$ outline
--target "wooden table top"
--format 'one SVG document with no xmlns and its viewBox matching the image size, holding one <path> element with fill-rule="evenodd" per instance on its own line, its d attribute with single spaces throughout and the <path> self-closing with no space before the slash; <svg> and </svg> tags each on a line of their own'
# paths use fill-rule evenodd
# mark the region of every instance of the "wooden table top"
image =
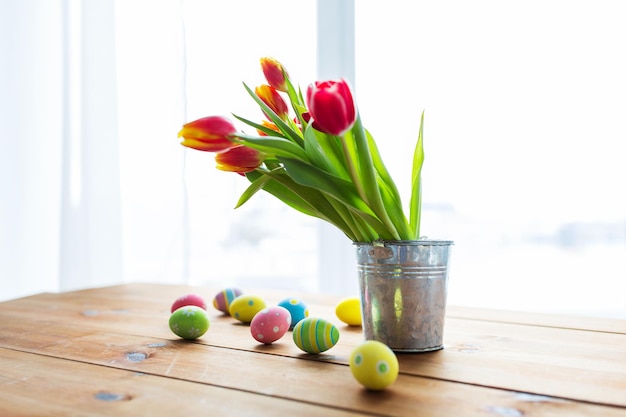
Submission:
<svg viewBox="0 0 626 417">
<path fill-rule="evenodd" d="M 192 292 L 205 296 L 209 304 L 216 292 L 212 289 L 169 285 L 131 284 L 64 293 L 46 293 L 0 303 L 0 416 L 293 416 L 489 416 L 500 417 L 555 416 L 626 416 L 626 320 L 582 318 L 475 309 L 449 306 L 446 319 L 443 351 L 418 354 L 398 354 L 401 372 L 395 383 L 382 392 L 367 391 L 353 378 L 348 365 L 349 354 L 362 341 L 361 328 L 344 326 L 333 313 L 338 297 L 296 294 L 274 291 L 256 291 L 271 306 L 287 296 L 298 296 L 309 305 L 310 315 L 334 322 L 342 334 L 337 345 L 321 355 L 309 355 L 297 349 L 289 333 L 272 345 L 261 345 L 251 337 L 249 328 L 209 306 L 210 330 L 197 341 L 185 341 L 175 336 L 168 328 L 171 303 L 181 295 Z"/>
</svg>

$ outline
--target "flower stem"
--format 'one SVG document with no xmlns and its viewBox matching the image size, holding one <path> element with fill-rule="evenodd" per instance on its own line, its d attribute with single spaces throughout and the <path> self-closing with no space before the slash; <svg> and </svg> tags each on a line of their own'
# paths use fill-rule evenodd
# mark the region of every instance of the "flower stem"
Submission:
<svg viewBox="0 0 626 417">
<path fill-rule="evenodd" d="M 356 120 L 352 130 L 356 144 L 357 158 L 359 159 L 360 177 L 358 174 L 353 179 L 357 189 L 372 210 L 379 218 L 388 229 L 390 236 L 385 238 L 402 239 L 394 223 L 389 216 L 383 202 L 380 191 L 378 187 L 378 181 L 368 144 L 367 137 L 359 114 L 357 114 Z M 349 155 L 346 156 L 350 159 Z"/>
<path fill-rule="evenodd" d="M 359 173 L 355 165 L 352 157 L 352 153 L 348 146 L 347 141 L 345 136 L 341 136 L 340 139 L 348 168 L 349 175 L 353 182 L 356 188 L 358 193 L 361 197 L 367 204 L 368 200 L 367 195 L 366 195 L 363 184 L 359 176 Z"/>
</svg>

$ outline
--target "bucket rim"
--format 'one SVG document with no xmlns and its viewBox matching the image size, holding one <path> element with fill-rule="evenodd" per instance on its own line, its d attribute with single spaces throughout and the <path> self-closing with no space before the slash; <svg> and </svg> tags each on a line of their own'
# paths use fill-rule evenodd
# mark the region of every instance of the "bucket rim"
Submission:
<svg viewBox="0 0 626 417">
<path fill-rule="evenodd" d="M 440 239 L 418 239 L 414 240 L 378 240 L 370 242 L 358 242 L 360 241 L 353 242 L 353 245 L 360 246 L 379 246 L 383 247 L 390 246 L 447 246 L 454 245 L 454 241 L 450 240 Z"/>
</svg>

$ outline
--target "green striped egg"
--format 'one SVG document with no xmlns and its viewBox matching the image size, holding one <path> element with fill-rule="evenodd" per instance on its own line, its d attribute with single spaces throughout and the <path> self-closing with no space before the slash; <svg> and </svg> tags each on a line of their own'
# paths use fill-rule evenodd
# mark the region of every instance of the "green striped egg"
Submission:
<svg viewBox="0 0 626 417">
<path fill-rule="evenodd" d="M 333 347 L 339 341 L 339 330 L 332 324 L 324 319 L 309 317 L 298 322 L 293 329 L 293 339 L 297 347 L 308 353 L 317 354 L 325 351 Z"/>
</svg>

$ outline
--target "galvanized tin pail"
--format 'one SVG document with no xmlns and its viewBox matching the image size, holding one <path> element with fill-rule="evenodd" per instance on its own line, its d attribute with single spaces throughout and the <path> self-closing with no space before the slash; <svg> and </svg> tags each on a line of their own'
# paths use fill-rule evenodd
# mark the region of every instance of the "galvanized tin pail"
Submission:
<svg viewBox="0 0 626 417">
<path fill-rule="evenodd" d="M 357 265 L 361 300 L 363 332 L 366 340 L 378 340 L 398 352 L 424 352 L 442 349 L 447 293 L 450 248 L 454 242 L 445 240 L 417 240 L 413 241 L 387 241 L 364 243 L 359 242 L 355 243 L 357 251 Z"/>
</svg>

